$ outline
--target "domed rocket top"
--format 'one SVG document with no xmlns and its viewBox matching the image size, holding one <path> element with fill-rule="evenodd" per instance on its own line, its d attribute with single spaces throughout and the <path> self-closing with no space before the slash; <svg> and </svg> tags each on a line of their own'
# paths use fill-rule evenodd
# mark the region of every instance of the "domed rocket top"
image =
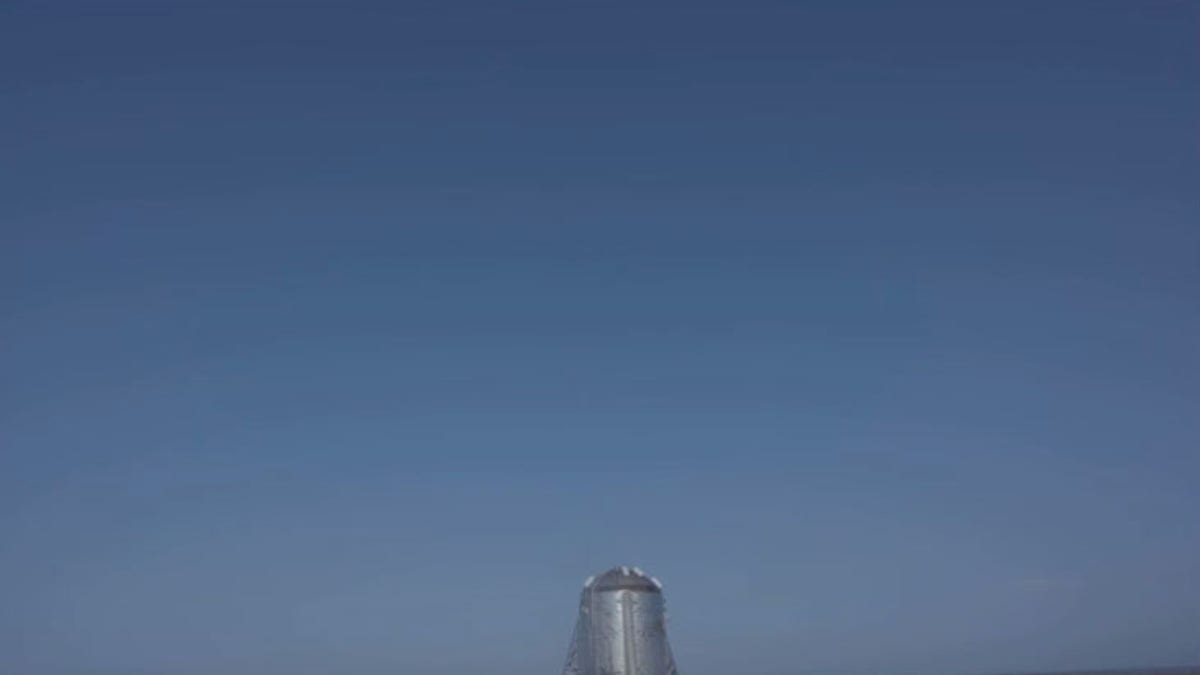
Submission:
<svg viewBox="0 0 1200 675">
<path fill-rule="evenodd" d="M 581 594 L 579 612 L 562 675 L 678 675 L 667 637 L 664 600 L 661 583 L 635 567 L 616 567 L 586 581 Z"/>
<path fill-rule="evenodd" d="M 637 567 L 619 566 L 610 569 L 600 575 L 589 578 L 585 583 L 585 589 L 595 592 L 622 590 L 642 591 L 653 593 L 661 593 L 662 585 L 658 580 L 646 574 Z"/>
</svg>

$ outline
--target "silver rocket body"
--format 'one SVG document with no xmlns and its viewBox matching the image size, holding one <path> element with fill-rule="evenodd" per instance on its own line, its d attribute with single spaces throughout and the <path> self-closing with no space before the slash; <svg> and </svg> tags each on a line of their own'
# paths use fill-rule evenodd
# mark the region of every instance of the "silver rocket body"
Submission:
<svg viewBox="0 0 1200 675">
<path fill-rule="evenodd" d="M 664 602 L 660 583 L 635 568 L 617 567 L 589 580 L 583 589 L 578 616 L 563 675 L 676 675 L 676 669 L 667 638 Z"/>
</svg>

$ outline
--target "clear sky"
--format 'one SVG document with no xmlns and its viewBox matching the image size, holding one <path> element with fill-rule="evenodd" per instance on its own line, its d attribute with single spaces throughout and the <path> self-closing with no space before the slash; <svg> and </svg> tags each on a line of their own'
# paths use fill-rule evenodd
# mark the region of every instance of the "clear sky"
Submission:
<svg viewBox="0 0 1200 675">
<path fill-rule="evenodd" d="M 676 657 L 684 675 L 931 675 L 1200 662 L 1200 4 L 1150 0 L 963 3 L 456 3 L 301 4 L 4 2 L 0 19 L 0 672 L 24 675 L 556 675 L 563 664 L 582 578 L 613 564 L 638 564 L 665 581 Z"/>
</svg>

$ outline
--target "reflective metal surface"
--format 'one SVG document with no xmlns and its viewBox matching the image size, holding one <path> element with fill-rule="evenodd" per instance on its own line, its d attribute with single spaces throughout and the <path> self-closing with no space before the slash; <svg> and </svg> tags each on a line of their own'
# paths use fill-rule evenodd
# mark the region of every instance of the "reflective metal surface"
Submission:
<svg viewBox="0 0 1200 675">
<path fill-rule="evenodd" d="M 661 583 L 636 568 L 618 567 L 587 580 L 581 597 L 579 613 L 563 675 L 676 675 L 676 669 L 666 635 L 664 602 Z"/>
</svg>

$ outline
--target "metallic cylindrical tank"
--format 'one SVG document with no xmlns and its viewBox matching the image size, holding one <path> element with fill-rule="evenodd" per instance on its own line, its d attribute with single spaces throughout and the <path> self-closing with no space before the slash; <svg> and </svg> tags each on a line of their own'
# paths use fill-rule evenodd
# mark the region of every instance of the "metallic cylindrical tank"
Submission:
<svg viewBox="0 0 1200 675">
<path fill-rule="evenodd" d="M 676 671 L 666 634 L 664 602 L 660 583 L 636 568 L 617 567 L 587 581 L 581 597 L 579 615 L 563 675 L 675 675 Z"/>
</svg>

